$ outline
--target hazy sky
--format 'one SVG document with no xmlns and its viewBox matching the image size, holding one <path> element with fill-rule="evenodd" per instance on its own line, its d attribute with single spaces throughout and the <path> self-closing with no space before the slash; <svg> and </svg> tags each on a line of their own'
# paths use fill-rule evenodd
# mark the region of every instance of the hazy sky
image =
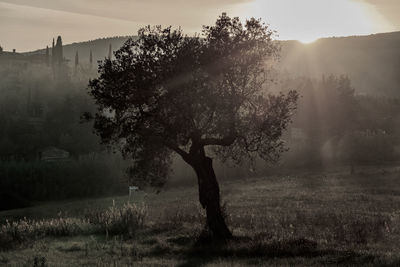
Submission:
<svg viewBox="0 0 400 267">
<path fill-rule="evenodd" d="M 41 0 L 0 0 L 0 44 L 6 50 L 26 51 L 41 48 L 51 44 L 52 38 L 62 34 L 64 43 L 68 43 L 104 37 L 124 35 L 135 35 L 139 27 L 150 24 L 156 24 L 180 26 L 188 33 L 201 32 L 201 25 L 214 23 L 217 16 L 223 12 L 227 12 L 231 16 L 238 16 L 242 18 L 254 17 L 261 18 L 270 25 L 272 29 L 277 30 L 279 35 L 278 39 L 295 39 L 305 42 L 309 42 L 320 37 L 337 36 L 359 35 L 400 30 L 400 0 L 212 0 L 170 0 Z"/>
</svg>

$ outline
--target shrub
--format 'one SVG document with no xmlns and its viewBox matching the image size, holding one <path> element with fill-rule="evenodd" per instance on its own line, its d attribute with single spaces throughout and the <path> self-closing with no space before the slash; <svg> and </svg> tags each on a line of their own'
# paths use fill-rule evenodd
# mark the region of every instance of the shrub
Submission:
<svg viewBox="0 0 400 267">
<path fill-rule="evenodd" d="M 147 208 L 144 206 L 139 206 L 128 202 L 121 207 L 116 207 L 114 202 L 112 207 L 104 211 L 99 212 L 95 212 L 85 215 L 89 222 L 99 226 L 101 231 L 106 233 L 106 235 L 125 235 L 132 238 L 137 230 L 143 227 L 147 213 Z"/>
</svg>

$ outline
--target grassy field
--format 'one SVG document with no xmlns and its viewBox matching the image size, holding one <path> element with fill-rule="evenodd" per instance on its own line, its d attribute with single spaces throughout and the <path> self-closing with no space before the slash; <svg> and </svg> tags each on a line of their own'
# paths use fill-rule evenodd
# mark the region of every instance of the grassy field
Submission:
<svg viewBox="0 0 400 267">
<path fill-rule="evenodd" d="M 130 201 L 136 205 L 125 205 L 129 197 L 105 198 L 46 203 L 30 208 L 0 212 L 0 222 L 8 240 L 1 242 L 0 266 L 242 266 L 246 265 L 265 266 L 321 266 L 325 265 L 364 266 L 400 266 L 400 169 L 392 168 L 384 170 L 380 168 L 369 168 L 351 175 L 347 172 L 318 172 L 245 179 L 221 183 L 221 190 L 229 225 L 236 238 L 224 244 L 211 244 L 202 234 L 204 215 L 198 204 L 197 187 L 182 187 L 170 188 L 158 194 L 140 192 Z M 130 223 L 134 216 L 144 216 L 143 222 Z M 7 225 L 6 220 L 18 222 L 18 227 Z"/>
</svg>

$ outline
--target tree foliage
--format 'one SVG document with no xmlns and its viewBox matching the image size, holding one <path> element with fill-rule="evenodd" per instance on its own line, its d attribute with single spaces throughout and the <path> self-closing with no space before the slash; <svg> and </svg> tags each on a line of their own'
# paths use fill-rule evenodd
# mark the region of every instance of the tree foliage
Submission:
<svg viewBox="0 0 400 267">
<path fill-rule="evenodd" d="M 166 171 L 172 150 L 182 156 L 185 161 L 205 147 L 212 147 L 206 151 L 238 162 L 246 157 L 251 158 L 257 155 L 267 160 L 275 160 L 284 148 L 280 136 L 290 120 L 290 116 L 295 107 L 297 95 L 294 91 L 284 94 L 273 95 L 267 93 L 265 85 L 269 78 L 266 62 L 275 58 L 279 49 L 272 40 L 273 32 L 259 20 L 251 19 L 242 24 L 238 18 L 231 18 L 223 14 L 213 26 L 204 27 L 202 36 L 187 37 L 178 29 L 145 26 L 140 32 L 137 40 L 129 39 L 115 54 L 115 60 L 106 60 L 99 67 L 100 78 L 90 81 L 91 93 L 96 100 L 99 108 L 95 118 L 95 129 L 105 143 L 119 146 L 126 156 L 132 157 L 137 170 L 142 175 L 141 167 L 147 167 L 146 173 L 153 171 L 164 174 L 160 168 Z"/>
</svg>

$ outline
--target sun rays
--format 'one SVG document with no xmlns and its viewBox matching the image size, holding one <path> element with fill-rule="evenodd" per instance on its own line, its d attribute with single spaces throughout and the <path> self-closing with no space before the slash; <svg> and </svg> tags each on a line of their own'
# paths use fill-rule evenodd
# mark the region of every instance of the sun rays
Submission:
<svg viewBox="0 0 400 267">
<path fill-rule="evenodd" d="M 242 11 L 248 17 L 252 16 L 259 17 L 270 24 L 273 29 L 278 31 L 280 40 L 296 39 L 305 44 L 309 44 L 322 37 L 360 35 L 366 35 L 378 32 L 395 30 L 383 16 L 379 14 L 373 6 L 360 1 L 352 0 L 337 0 L 333 1 L 327 0 L 304 0 L 300 1 L 284 0 L 279 1 L 269 0 L 256 0 L 253 2 L 246 4 Z"/>
</svg>

